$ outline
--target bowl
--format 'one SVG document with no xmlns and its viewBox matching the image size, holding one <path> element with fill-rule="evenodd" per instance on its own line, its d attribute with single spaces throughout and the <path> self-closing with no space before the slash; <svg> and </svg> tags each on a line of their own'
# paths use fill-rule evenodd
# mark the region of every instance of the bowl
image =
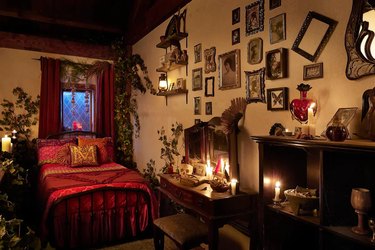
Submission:
<svg viewBox="0 0 375 250">
<path fill-rule="evenodd" d="M 229 188 L 230 186 L 225 181 L 218 179 L 212 179 L 214 180 L 210 180 L 209 182 L 212 189 L 217 192 L 226 192 Z"/>
<path fill-rule="evenodd" d="M 294 189 L 289 189 L 284 191 L 284 194 L 287 199 L 294 215 L 299 215 L 308 213 L 313 214 L 315 209 L 318 209 L 319 205 L 319 197 L 316 196 L 316 189 L 311 189 L 298 187 Z"/>
</svg>

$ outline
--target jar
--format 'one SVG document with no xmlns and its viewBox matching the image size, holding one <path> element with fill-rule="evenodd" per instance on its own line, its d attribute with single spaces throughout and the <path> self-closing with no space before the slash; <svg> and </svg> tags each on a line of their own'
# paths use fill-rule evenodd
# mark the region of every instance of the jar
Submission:
<svg viewBox="0 0 375 250">
<path fill-rule="evenodd" d="M 338 121 L 333 121 L 332 124 L 328 125 L 327 129 L 326 130 L 326 135 L 329 140 L 334 141 L 343 141 L 348 137 L 349 133 L 347 128 L 345 125 Z"/>
</svg>

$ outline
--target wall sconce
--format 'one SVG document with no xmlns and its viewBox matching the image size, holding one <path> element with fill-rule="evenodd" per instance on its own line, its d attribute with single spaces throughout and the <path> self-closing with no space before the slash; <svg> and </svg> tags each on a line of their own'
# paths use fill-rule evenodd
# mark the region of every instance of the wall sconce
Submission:
<svg viewBox="0 0 375 250">
<path fill-rule="evenodd" d="M 159 78 L 159 83 L 158 88 L 160 92 L 167 91 L 168 89 L 168 85 L 167 78 L 166 74 L 162 73 Z"/>
</svg>

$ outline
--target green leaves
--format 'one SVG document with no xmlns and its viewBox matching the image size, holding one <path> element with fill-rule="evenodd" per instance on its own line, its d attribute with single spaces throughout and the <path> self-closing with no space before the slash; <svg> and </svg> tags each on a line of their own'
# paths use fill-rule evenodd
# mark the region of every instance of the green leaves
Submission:
<svg viewBox="0 0 375 250">
<path fill-rule="evenodd" d="M 166 132 L 164 127 L 163 127 L 159 130 L 157 132 L 159 136 L 159 141 L 161 141 L 163 146 L 161 149 L 160 154 L 160 158 L 164 160 L 165 162 L 165 167 L 162 169 L 165 170 L 169 165 L 174 163 L 174 156 L 178 156 L 180 155 L 179 151 L 177 147 L 178 145 L 179 139 L 183 132 L 183 127 L 181 123 L 175 122 L 177 123 L 173 124 L 171 130 L 172 134 L 170 138 L 167 137 Z"/>
</svg>

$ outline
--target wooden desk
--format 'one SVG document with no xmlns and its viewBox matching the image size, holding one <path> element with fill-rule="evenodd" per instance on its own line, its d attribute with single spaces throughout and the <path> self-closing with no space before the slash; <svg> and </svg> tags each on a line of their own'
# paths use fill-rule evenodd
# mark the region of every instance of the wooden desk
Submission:
<svg viewBox="0 0 375 250">
<path fill-rule="evenodd" d="M 255 212 L 257 204 L 257 194 L 254 190 L 249 193 L 240 193 L 236 195 L 232 195 L 228 192 L 221 193 L 208 191 L 209 184 L 207 182 L 196 187 L 191 187 L 183 185 L 180 183 L 177 175 L 164 174 L 160 175 L 159 200 L 159 205 L 162 217 L 163 213 L 163 210 L 161 206 L 162 200 L 165 196 L 186 208 L 191 210 L 199 215 L 205 220 L 208 225 L 209 231 L 209 250 L 216 250 L 218 247 L 218 229 L 225 224 L 242 217 L 246 216 L 251 224 L 256 224 L 257 215 L 251 216 Z M 256 241 L 257 235 L 254 230 L 250 230 L 249 234 L 251 238 L 251 248 L 252 250 L 256 249 L 257 239 Z M 252 225 L 251 228 L 257 228 Z"/>
</svg>

